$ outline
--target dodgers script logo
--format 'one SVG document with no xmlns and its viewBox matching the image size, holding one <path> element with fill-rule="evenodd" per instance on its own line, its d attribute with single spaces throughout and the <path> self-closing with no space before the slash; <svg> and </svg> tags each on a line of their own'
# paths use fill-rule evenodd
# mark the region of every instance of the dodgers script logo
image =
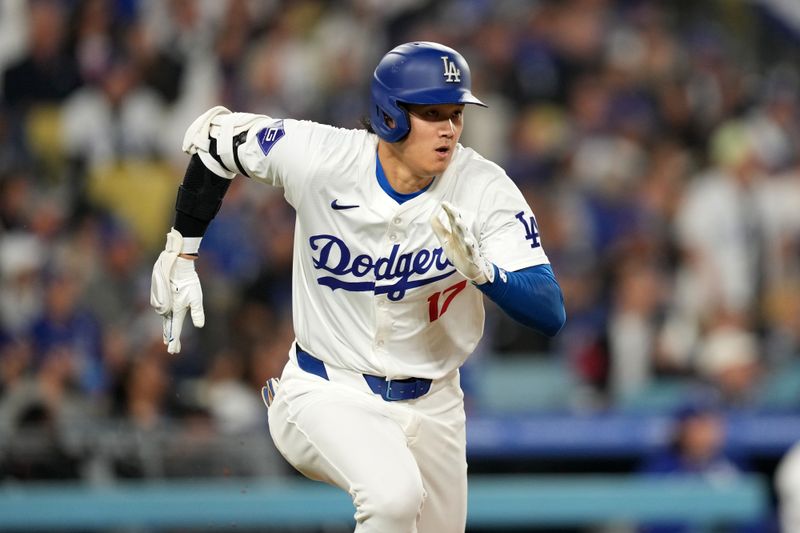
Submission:
<svg viewBox="0 0 800 533">
<path fill-rule="evenodd" d="M 399 254 L 399 245 L 395 244 L 388 257 L 374 258 L 366 254 L 353 255 L 347 244 L 335 235 L 322 234 L 309 237 L 310 248 L 314 251 L 313 264 L 316 269 L 328 272 L 333 275 L 318 277 L 317 282 L 321 285 L 330 287 L 334 291 L 339 288 L 349 291 L 372 291 L 376 294 L 386 294 L 391 301 L 398 301 L 404 298 L 407 290 L 433 283 L 449 276 L 455 272 L 452 264 L 443 254 L 442 248 L 416 250 L 409 253 Z M 345 281 L 339 277 L 349 275 L 355 278 L 364 278 L 371 274 L 375 281 Z M 440 274 L 425 278 L 410 279 L 414 276 L 421 276 L 433 269 Z M 383 281 L 387 283 L 377 284 Z"/>
<path fill-rule="evenodd" d="M 461 82 L 461 71 L 457 68 L 456 64 L 451 61 L 450 57 L 446 56 L 440 56 L 444 64 L 444 70 L 443 74 L 447 83 Z"/>
</svg>

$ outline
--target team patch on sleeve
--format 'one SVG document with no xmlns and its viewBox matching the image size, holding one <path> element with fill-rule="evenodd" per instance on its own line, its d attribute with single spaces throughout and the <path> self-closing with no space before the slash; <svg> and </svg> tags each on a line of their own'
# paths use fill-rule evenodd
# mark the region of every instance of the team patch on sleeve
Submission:
<svg viewBox="0 0 800 533">
<path fill-rule="evenodd" d="M 532 215 L 526 220 L 524 210 L 515 215 L 518 221 L 523 225 L 525 232 L 525 239 L 530 241 L 530 248 L 536 248 L 541 246 L 540 236 L 538 224 L 534 216 Z"/>
<path fill-rule="evenodd" d="M 266 156 L 276 143 L 285 135 L 284 124 L 281 119 L 270 126 L 264 128 L 258 132 L 257 137 L 259 145 Z"/>
</svg>

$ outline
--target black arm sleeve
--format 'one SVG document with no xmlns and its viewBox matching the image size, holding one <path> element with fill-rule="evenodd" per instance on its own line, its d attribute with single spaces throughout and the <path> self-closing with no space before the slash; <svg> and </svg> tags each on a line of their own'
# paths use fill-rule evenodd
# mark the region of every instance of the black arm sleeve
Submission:
<svg viewBox="0 0 800 533">
<path fill-rule="evenodd" d="M 185 237 L 202 237 L 211 221 L 215 217 L 221 206 L 223 199 L 232 180 L 218 176 L 206 168 L 196 153 L 191 159 L 187 167 L 183 182 L 179 188 L 176 200 L 176 212 L 174 228 Z"/>
</svg>

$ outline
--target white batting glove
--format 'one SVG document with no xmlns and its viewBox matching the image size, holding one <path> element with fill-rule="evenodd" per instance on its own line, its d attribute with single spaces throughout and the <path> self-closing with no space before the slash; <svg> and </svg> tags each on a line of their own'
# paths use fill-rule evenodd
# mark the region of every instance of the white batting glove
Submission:
<svg viewBox="0 0 800 533">
<path fill-rule="evenodd" d="M 433 230 L 443 249 L 444 253 L 462 275 L 477 284 L 482 284 L 494 281 L 494 265 L 481 253 L 476 239 L 465 223 L 459 211 L 451 204 L 447 202 L 442 202 L 430 222 Z"/>
<path fill-rule="evenodd" d="M 195 271 L 193 260 L 178 257 L 182 249 L 184 237 L 174 228 L 168 233 L 165 250 L 161 252 L 153 267 L 151 283 L 150 305 L 163 317 L 163 340 L 168 352 L 172 354 L 178 353 L 181 348 L 180 335 L 187 310 L 191 310 L 191 318 L 195 327 L 203 327 L 205 320 L 202 301 L 202 291 L 199 279 Z"/>
</svg>

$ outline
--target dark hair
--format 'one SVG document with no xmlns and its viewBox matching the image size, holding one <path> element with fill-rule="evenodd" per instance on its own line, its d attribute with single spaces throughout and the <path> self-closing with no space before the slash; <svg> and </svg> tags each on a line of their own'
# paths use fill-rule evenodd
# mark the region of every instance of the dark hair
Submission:
<svg viewBox="0 0 800 533">
<path fill-rule="evenodd" d="M 375 133 L 374 129 L 372 125 L 370 117 L 367 115 L 365 115 L 361 117 L 359 121 L 359 125 L 364 129 L 370 133 Z"/>
</svg>

